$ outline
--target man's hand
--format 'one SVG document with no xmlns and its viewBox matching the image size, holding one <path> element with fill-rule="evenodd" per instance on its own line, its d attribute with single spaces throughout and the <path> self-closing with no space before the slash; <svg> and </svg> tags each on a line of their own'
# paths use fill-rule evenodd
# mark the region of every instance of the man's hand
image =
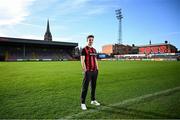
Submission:
<svg viewBox="0 0 180 120">
<path fill-rule="evenodd" d="M 83 74 L 86 74 L 84 73 L 88 70 L 86 70 L 85 61 L 85 56 L 81 56 L 81 62 Z"/>
<path fill-rule="evenodd" d="M 97 72 L 99 69 L 99 67 L 98 62 L 96 57 L 95 59 L 96 64 L 97 68 Z"/>
<path fill-rule="evenodd" d="M 83 68 L 83 72 L 86 72 L 87 71 L 86 68 Z"/>
<path fill-rule="evenodd" d="M 86 68 L 83 68 L 82 70 L 82 74 L 85 75 L 86 71 Z"/>
</svg>

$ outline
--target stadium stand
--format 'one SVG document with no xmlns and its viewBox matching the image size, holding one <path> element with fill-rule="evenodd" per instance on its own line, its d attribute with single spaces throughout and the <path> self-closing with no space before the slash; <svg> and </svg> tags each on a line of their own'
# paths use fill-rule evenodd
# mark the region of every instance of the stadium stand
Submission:
<svg viewBox="0 0 180 120">
<path fill-rule="evenodd" d="M 48 42 L 50 41 L 36 40 L 28 39 L 16 38 L 0 37 L 0 60 L 3 61 L 11 61 L 30 60 L 68 60 L 72 60 L 74 55 L 74 50 L 78 45 L 77 43 L 61 42 L 52 42 L 54 41 Z"/>
<path fill-rule="evenodd" d="M 20 38 L 4 37 L 0 37 L 0 61 L 31 61 L 33 60 L 38 61 L 60 60 L 58 61 L 67 60 L 73 60 L 75 57 L 78 58 L 77 54 L 75 53 L 78 45 L 78 43 L 66 42 L 62 42 L 52 41 L 52 36 L 50 31 L 49 20 L 47 22 L 47 28 L 44 36 L 44 40 L 26 39 Z"/>
</svg>

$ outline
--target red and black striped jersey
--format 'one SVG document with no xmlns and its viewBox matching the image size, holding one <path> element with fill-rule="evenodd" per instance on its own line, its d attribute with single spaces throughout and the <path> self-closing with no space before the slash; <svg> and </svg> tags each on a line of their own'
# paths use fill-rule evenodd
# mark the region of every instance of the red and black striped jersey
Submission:
<svg viewBox="0 0 180 120">
<path fill-rule="evenodd" d="M 85 63 L 87 71 L 93 71 L 97 70 L 96 62 L 95 59 L 97 54 L 95 49 L 92 47 L 87 46 L 83 48 L 82 51 L 81 56 L 85 56 Z"/>
</svg>

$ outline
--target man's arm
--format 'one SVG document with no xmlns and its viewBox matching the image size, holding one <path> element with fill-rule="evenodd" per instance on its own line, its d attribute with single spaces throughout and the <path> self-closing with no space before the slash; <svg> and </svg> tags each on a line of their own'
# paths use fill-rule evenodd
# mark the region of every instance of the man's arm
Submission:
<svg viewBox="0 0 180 120">
<path fill-rule="evenodd" d="M 96 67 L 97 65 L 97 70 L 99 70 L 98 62 L 96 57 L 95 56 Z"/>
<path fill-rule="evenodd" d="M 85 56 L 81 56 L 81 61 L 82 69 L 85 73 L 86 71 L 85 58 Z"/>
</svg>

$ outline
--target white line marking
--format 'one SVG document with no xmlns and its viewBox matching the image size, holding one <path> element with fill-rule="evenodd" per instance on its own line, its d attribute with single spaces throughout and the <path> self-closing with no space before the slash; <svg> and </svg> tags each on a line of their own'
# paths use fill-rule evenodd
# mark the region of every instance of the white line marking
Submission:
<svg viewBox="0 0 180 120">
<path fill-rule="evenodd" d="M 134 98 L 125 100 L 117 103 L 111 104 L 107 105 L 109 106 L 103 106 L 99 108 L 101 109 L 93 109 L 85 111 L 79 112 L 79 113 L 67 116 L 66 116 L 63 118 L 61 119 L 69 119 L 76 118 L 76 117 L 90 113 L 92 113 L 99 110 L 109 109 L 113 106 L 121 106 L 134 103 L 134 102 L 138 102 L 143 100 L 149 98 L 161 95 L 166 94 L 180 90 L 180 86 L 174 88 L 172 88 L 165 90 L 149 94 L 148 94 Z"/>
</svg>

